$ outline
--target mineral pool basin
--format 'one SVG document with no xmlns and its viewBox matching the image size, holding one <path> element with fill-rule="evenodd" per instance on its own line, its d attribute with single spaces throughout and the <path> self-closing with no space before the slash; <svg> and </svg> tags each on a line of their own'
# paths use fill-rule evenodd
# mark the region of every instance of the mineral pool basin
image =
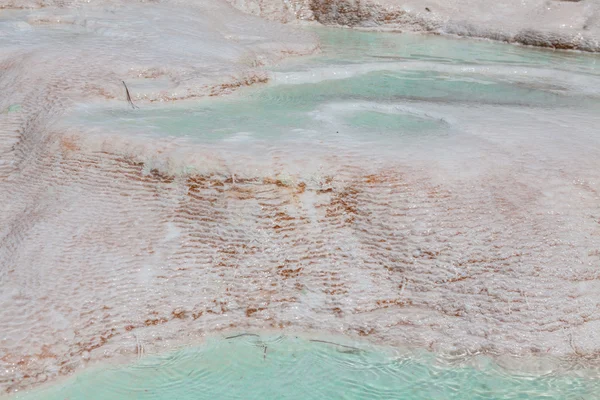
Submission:
<svg viewBox="0 0 600 400">
<path fill-rule="evenodd" d="M 579 373 L 557 375 L 548 370 L 543 374 L 511 373 L 482 356 L 443 358 L 424 351 L 401 350 L 347 341 L 342 338 L 314 339 L 292 336 L 259 335 L 246 333 L 218 339 L 211 339 L 201 346 L 186 348 L 168 354 L 147 356 L 127 366 L 93 367 L 54 386 L 16 395 L 15 399 L 58 400 L 100 400 L 117 399 L 146 400 L 254 399 L 268 400 L 283 399 L 302 400 L 319 399 L 486 399 L 594 399 L 600 391 L 600 383 Z"/>
<path fill-rule="evenodd" d="M 317 29 L 324 51 L 316 56 L 289 59 L 269 71 L 269 83 L 239 90 L 232 95 L 176 104 L 142 105 L 141 109 L 131 110 L 125 101 L 114 107 L 104 108 L 82 105 L 68 122 L 96 128 L 133 132 L 140 135 L 182 137 L 205 143 L 222 143 L 233 149 L 237 144 L 247 149 L 254 145 L 281 146 L 288 142 L 310 144 L 358 147 L 366 144 L 386 148 L 395 143 L 406 145 L 430 144 L 478 130 L 471 122 L 485 121 L 486 126 L 505 126 L 508 120 L 515 127 L 532 125 L 532 115 L 552 110 L 552 115 L 571 115 L 585 126 L 600 105 L 600 60 L 598 56 L 572 52 L 559 52 L 481 41 L 420 35 L 358 32 L 349 30 Z M 135 97 L 136 86 L 134 81 L 129 87 Z"/>
</svg>

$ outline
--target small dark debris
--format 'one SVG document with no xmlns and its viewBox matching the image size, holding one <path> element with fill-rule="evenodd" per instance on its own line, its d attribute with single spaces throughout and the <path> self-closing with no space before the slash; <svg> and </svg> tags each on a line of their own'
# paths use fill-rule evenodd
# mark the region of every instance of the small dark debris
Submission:
<svg viewBox="0 0 600 400">
<path fill-rule="evenodd" d="M 126 84 L 123 80 L 122 82 L 125 88 L 126 92 L 126 98 L 128 102 L 132 107 L 134 109 L 139 108 L 133 102 L 131 98 L 130 93 Z"/>
<path fill-rule="evenodd" d="M 236 335 L 235 335 L 224 338 L 227 339 L 232 339 L 245 336 L 250 336 L 257 337 L 260 335 L 249 333 L 244 333 Z"/>
<path fill-rule="evenodd" d="M 425 9 L 427 12 L 431 12 L 431 10 L 427 7 L 425 7 Z"/>
<path fill-rule="evenodd" d="M 351 350 L 352 352 L 356 352 L 357 353 L 361 351 L 360 349 L 355 347 L 341 344 L 329 341 L 315 339 L 311 339 L 308 341 L 312 342 L 321 343 L 332 345 Z"/>
</svg>

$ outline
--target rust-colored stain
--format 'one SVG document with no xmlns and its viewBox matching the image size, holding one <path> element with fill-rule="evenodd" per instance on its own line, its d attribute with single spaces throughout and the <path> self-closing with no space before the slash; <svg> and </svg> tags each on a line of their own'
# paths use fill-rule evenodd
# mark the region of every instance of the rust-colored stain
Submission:
<svg viewBox="0 0 600 400">
<path fill-rule="evenodd" d="M 232 92 L 242 87 L 247 86 L 253 85 L 259 83 L 267 83 L 269 79 L 267 76 L 256 75 L 252 75 L 241 79 L 234 82 L 217 85 L 211 88 L 209 96 L 216 96 Z"/>
<path fill-rule="evenodd" d="M 365 183 L 372 184 L 378 184 L 386 182 L 388 180 L 381 174 L 372 174 L 364 177 L 364 179 Z"/>
<path fill-rule="evenodd" d="M 37 357 L 41 359 L 53 359 L 57 358 L 57 355 L 51 351 L 50 350 L 50 346 L 46 345 L 43 345 L 39 354 L 36 354 Z"/>
<path fill-rule="evenodd" d="M 276 179 L 267 177 L 263 179 L 263 183 L 266 184 L 273 184 L 279 187 L 288 187 L 289 185 L 281 180 L 282 179 Z"/>
<path fill-rule="evenodd" d="M 298 277 L 298 276 L 302 270 L 302 267 L 301 267 L 294 269 L 287 269 L 282 265 L 281 265 L 277 267 L 277 273 L 285 279 L 293 278 Z"/>
<path fill-rule="evenodd" d="M 115 328 L 111 328 L 109 331 L 105 331 L 103 334 L 96 338 L 96 337 L 92 338 L 89 342 L 85 343 L 77 343 L 80 349 L 80 353 L 83 353 L 85 351 L 89 352 L 102 346 L 108 342 L 108 340 L 117 335 L 117 332 Z"/>
<path fill-rule="evenodd" d="M 173 310 L 172 313 L 173 318 L 181 319 L 185 319 L 187 316 L 187 315 L 186 311 L 182 310 Z"/>
<path fill-rule="evenodd" d="M 290 216 L 287 214 L 283 212 L 279 212 L 275 214 L 275 218 L 279 221 L 287 221 L 294 220 L 295 218 Z"/>
<path fill-rule="evenodd" d="M 60 146 L 62 151 L 65 152 L 72 152 L 80 150 L 80 148 L 78 144 L 77 145 L 77 140 L 75 136 L 65 136 L 67 135 L 60 137 Z"/>
<path fill-rule="evenodd" d="M 259 307 L 259 308 L 248 307 L 245 312 L 247 317 L 249 317 L 256 313 L 257 312 L 265 310 L 266 308 Z"/>
<path fill-rule="evenodd" d="M 383 308 L 387 308 L 391 306 L 396 306 L 403 307 L 408 306 L 413 304 L 411 300 L 409 299 L 403 299 L 405 300 L 397 299 L 384 299 L 380 300 L 377 300 L 376 303 L 379 307 Z"/>
<path fill-rule="evenodd" d="M 357 330 L 359 336 L 363 337 L 371 335 L 377 331 L 373 328 L 360 328 Z"/>
<path fill-rule="evenodd" d="M 329 295 L 339 295 L 346 294 L 349 292 L 345 289 L 341 288 L 328 288 L 324 290 L 324 294 L 325 293 Z"/>
<path fill-rule="evenodd" d="M 193 320 L 196 320 L 202 316 L 204 312 L 202 311 L 200 311 L 196 313 L 192 313 L 192 316 Z"/>
<path fill-rule="evenodd" d="M 146 326 L 152 326 L 165 323 L 168 322 L 168 319 L 164 318 L 158 318 L 156 319 L 148 319 L 144 322 Z"/>
<path fill-rule="evenodd" d="M 331 218 L 339 218 L 343 215 L 343 221 L 350 224 L 354 222 L 357 215 L 359 214 L 357 206 L 356 195 L 359 193 L 357 189 L 353 187 L 346 187 L 343 191 L 333 195 L 333 196 L 330 202 L 326 207 L 326 217 Z"/>
<path fill-rule="evenodd" d="M 305 192 L 306 188 L 306 184 L 303 182 L 299 182 L 301 183 L 298 183 L 296 187 L 297 187 L 297 193 L 300 194 Z"/>
<path fill-rule="evenodd" d="M 158 181 L 162 183 L 171 183 L 175 180 L 173 175 L 169 175 L 161 172 L 157 169 L 151 169 L 150 171 L 150 175 Z"/>
</svg>

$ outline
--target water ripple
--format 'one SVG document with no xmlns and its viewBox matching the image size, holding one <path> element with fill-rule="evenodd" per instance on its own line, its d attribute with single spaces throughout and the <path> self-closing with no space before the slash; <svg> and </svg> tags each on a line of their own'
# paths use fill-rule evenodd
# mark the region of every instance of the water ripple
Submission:
<svg viewBox="0 0 600 400">
<path fill-rule="evenodd" d="M 579 398 L 588 399 L 600 389 L 600 382 L 570 375 L 547 374 L 538 376 L 509 373 L 491 362 L 481 363 L 476 367 L 465 362 L 464 365 L 449 365 L 440 358 L 430 353 L 411 353 L 400 355 L 392 349 L 371 347 L 364 344 L 350 345 L 335 339 L 304 339 L 282 335 L 273 337 L 242 333 L 220 340 L 212 339 L 201 347 L 182 349 L 171 354 L 150 356 L 125 367 L 88 370 L 60 385 L 18 396 L 22 399 L 70 399 L 101 400 L 118 398 L 143 400 L 176 399 L 357 399 L 465 399 Z"/>
</svg>

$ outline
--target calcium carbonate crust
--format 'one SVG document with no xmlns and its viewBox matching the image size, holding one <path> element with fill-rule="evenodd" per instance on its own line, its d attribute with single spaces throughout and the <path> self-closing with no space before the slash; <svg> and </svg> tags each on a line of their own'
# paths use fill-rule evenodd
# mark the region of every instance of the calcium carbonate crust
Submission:
<svg viewBox="0 0 600 400">
<path fill-rule="evenodd" d="M 594 52 L 600 51 L 600 2 L 592 0 L 571 1 L 559 0 L 508 0 L 492 1 L 470 0 L 303 0 L 286 1 L 279 0 L 230 0 L 232 4 L 243 11 L 281 22 L 301 21 L 317 21 L 323 24 L 378 30 L 425 32 L 491 39 L 514 43 L 558 49 L 567 49 Z"/>
</svg>

